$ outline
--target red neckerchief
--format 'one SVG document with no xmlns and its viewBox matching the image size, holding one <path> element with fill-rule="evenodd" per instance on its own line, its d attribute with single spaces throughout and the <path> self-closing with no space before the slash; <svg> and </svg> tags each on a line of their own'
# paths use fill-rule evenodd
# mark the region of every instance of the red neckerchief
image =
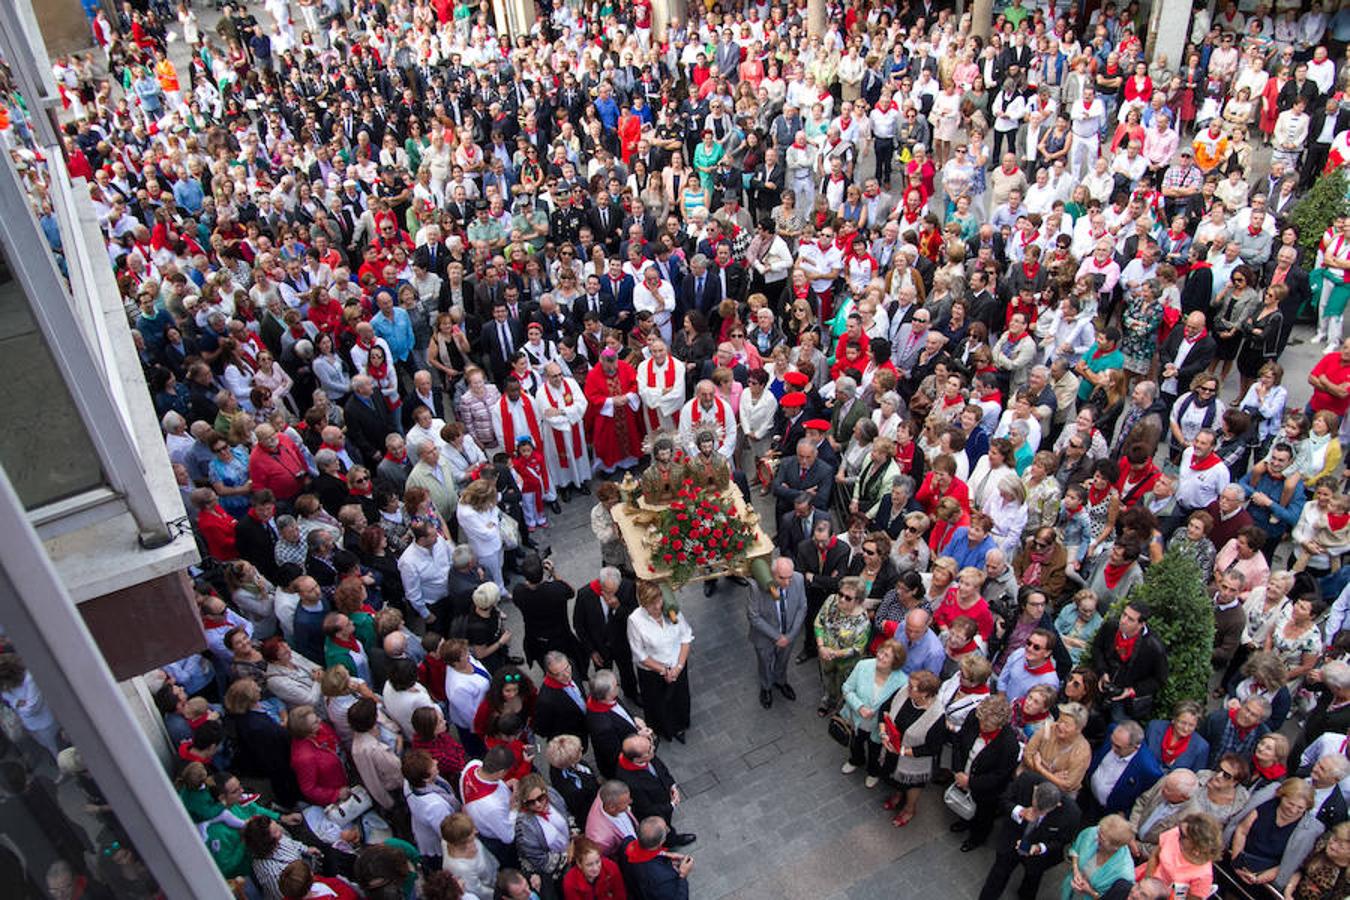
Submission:
<svg viewBox="0 0 1350 900">
<path fill-rule="evenodd" d="M 943 407 L 948 408 L 959 404 L 963 404 L 966 402 L 964 398 L 958 394 L 956 397 L 943 397 Z"/>
<path fill-rule="evenodd" d="M 352 637 L 344 639 L 332 634 L 329 638 L 333 643 L 346 649 L 352 652 L 361 653 L 361 647 L 354 635 Z"/>
<path fill-rule="evenodd" d="M 1039 666 L 1034 667 L 1027 665 L 1024 660 L 1024 667 L 1027 673 L 1034 675 L 1043 675 L 1055 671 L 1055 665 L 1053 659 L 1049 658 Z"/>
<path fill-rule="evenodd" d="M 1095 256 L 1092 257 L 1092 263 L 1095 269 L 1103 269 L 1111 264 L 1112 260 L 1109 256 L 1105 262 L 1099 262 Z"/>
<path fill-rule="evenodd" d="M 1093 102 L 1092 100 L 1083 100 L 1083 106 L 1084 110 L 1090 112 L 1092 108 Z"/>
<path fill-rule="evenodd" d="M 357 345 L 368 351 L 374 347 L 376 343 L 376 339 L 373 338 L 369 340 L 359 337 L 357 339 Z"/>
<path fill-rule="evenodd" d="M 1235 732 L 1240 740 L 1246 740 L 1247 738 L 1257 726 L 1254 725 L 1247 728 L 1243 728 L 1237 724 L 1237 717 L 1238 708 L 1228 710 L 1228 717 L 1233 726 Z"/>
<path fill-rule="evenodd" d="M 1001 391 L 996 390 L 989 393 L 981 394 L 978 400 L 982 403 L 994 402 L 992 403 L 1001 403 L 1002 398 Z"/>
<path fill-rule="evenodd" d="M 586 705 L 586 711 L 591 713 L 604 714 L 609 713 L 616 704 L 616 701 L 600 701 L 593 698 L 587 698 Z"/>
<path fill-rule="evenodd" d="M 1206 328 L 1202 328 L 1194 338 L 1187 337 L 1183 330 L 1183 341 L 1187 343 L 1194 344 L 1204 339 L 1208 333 Z"/>
<path fill-rule="evenodd" d="M 569 687 L 575 686 L 573 684 L 564 684 L 554 678 L 550 675 L 546 675 L 543 681 L 543 686 L 562 691 L 564 691 Z"/>
<path fill-rule="evenodd" d="M 225 616 L 218 616 L 203 614 L 202 619 L 203 629 L 209 629 L 220 628 L 230 624 L 228 620 Z"/>
<path fill-rule="evenodd" d="M 1108 485 L 1100 494 L 1095 486 L 1089 487 L 1088 495 L 1089 505 L 1094 506 L 1108 498 L 1110 494 L 1112 485 Z"/>
<path fill-rule="evenodd" d="M 1040 269 L 1040 263 L 1028 263 L 1024 262 L 1022 265 L 1022 269 L 1025 277 L 1032 280 L 1036 278 Z"/>
<path fill-rule="evenodd" d="M 1169 724 L 1164 733 L 1161 746 L 1161 759 L 1164 764 L 1169 766 L 1186 751 L 1191 739 L 1191 734 L 1179 739 L 1174 736 L 1173 727 Z"/>
<path fill-rule="evenodd" d="M 1139 638 L 1142 633 L 1142 630 L 1131 638 L 1125 638 L 1118 627 L 1116 633 L 1114 643 L 1114 648 L 1118 656 L 1122 662 L 1128 662 L 1132 656 Z"/>
<path fill-rule="evenodd" d="M 1103 578 L 1108 589 L 1114 589 L 1133 564 L 1133 560 L 1119 565 L 1109 563 L 1104 567 Z"/>
<path fill-rule="evenodd" d="M 209 765 L 211 761 L 211 757 L 207 756 L 201 756 L 194 751 L 191 745 L 191 739 L 180 742 L 178 749 L 178 756 L 183 760 L 187 762 L 198 762 Z"/>
<path fill-rule="evenodd" d="M 466 769 L 463 774 L 462 781 L 463 802 L 467 804 L 490 796 L 497 791 L 499 782 L 487 782 L 477 776 L 482 764 L 472 769 Z"/>
<path fill-rule="evenodd" d="M 962 684 L 958 683 L 957 695 L 985 695 L 990 693 L 990 685 L 986 682 L 976 686 L 969 688 Z M 965 646 L 970 647 L 975 644 L 974 639 Z"/>
<path fill-rule="evenodd" d="M 1252 764 L 1254 771 L 1259 774 L 1262 778 L 1269 782 L 1280 782 L 1284 777 L 1287 770 L 1285 765 L 1277 762 L 1265 767 L 1253 759 Z"/>
<path fill-rule="evenodd" d="M 306 330 L 302 324 L 291 325 L 289 330 L 293 337 L 300 339 L 305 338 L 307 334 Z"/>
<path fill-rule="evenodd" d="M 1247 230 L 1250 236 L 1256 236 L 1262 233 L 1262 229 L 1257 227 L 1249 226 Z"/>
<path fill-rule="evenodd" d="M 406 448 L 400 456 L 394 456 L 393 454 L 386 452 L 384 456 L 385 460 L 401 465 L 405 464 L 408 458 Z"/>
<path fill-rule="evenodd" d="M 1093 361 L 1098 360 L 1112 352 L 1114 352 L 1114 348 L 1111 350 L 1102 349 L 1099 345 L 1094 345 L 1093 351 L 1091 357 Z"/>
<path fill-rule="evenodd" d="M 1329 528 L 1333 531 L 1338 531 L 1344 527 L 1350 520 L 1350 513 L 1343 514 L 1331 513 L 1327 513 L 1327 520 Z"/>
<path fill-rule="evenodd" d="M 642 848 L 635 839 L 628 843 L 625 849 L 625 854 L 627 861 L 631 864 L 639 864 L 648 862 L 660 856 L 664 849 L 663 845 L 649 850 Z"/>
<path fill-rule="evenodd" d="M 986 744 L 991 744 L 998 737 L 1002 730 L 1002 727 L 988 732 L 981 730 L 979 732 L 980 739 L 984 740 Z"/>
<path fill-rule="evenodd" d="M 648 771 L 648 766 L 644 765 L 639 765 L 630 760 L 626 755 L 621 752 L 618 757 L 618 763 L 619 767 L 628 771 L 640 772 L 644 772 Z"/>
<path fill-rule="evenodd" d="M 1202 459 L 1197 459 L 1193 453 L 1189 468 L 1196 471 L 1205 471 L 1217 465 L 1221 462 L 1217 454 L 1211 451 L 1207 456 Z"/>
</svg>

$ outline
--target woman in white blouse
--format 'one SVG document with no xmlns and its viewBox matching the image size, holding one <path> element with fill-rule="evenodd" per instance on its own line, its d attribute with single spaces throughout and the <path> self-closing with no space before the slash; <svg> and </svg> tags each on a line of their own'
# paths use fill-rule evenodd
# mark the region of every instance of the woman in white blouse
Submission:
<svg viewBox="0 0 1350 900">
<path fill-rule="evenodd" d="M 690 691 L 686 666 L 693 637 L 692 631 L 682 613 L 673 610 L 669 615 L 663 609 L 663 596 L 659 586 L 647 581 L 639 581 L 637 591 L 639 607 L 628 619 L 627 635 L 637 669 L 646 721 L 660 737 L 685 743 L 685 734 L 690 718 Z"/>
<path fill-rule="evenodd" d="M 886 391 L 879 399 L 878 408 L 872 412 L 871 419 L 878 429 L 878 436 L 895 440 L 898 428 L 902 420 L 898 412 L 900 401 L 898 393 L 894 391 Z"/>
<path fill-rule="evenodd" d="M 748 388 L 740 397 L 739 416 L 742 434 L 748 446 L 750 463 L 757 466 L 759 460 L 766 457 L 773 435 L 773 425 L 778 406 L 777 400 L 772 392 L 768 390 L 769 372 L 764 369 L 750 370 L 747 378 Z"/>
<path fill-rule="evenodd" d="M 505 588 L 502 568 L 503 560 L 503 544 L 501 530 L 501 512 L 497 505 L 498 498 L 495 475 L 489 468 L 480 479 L 467 486 L 460 496 L 456 511 L 461 537 L 469 546 L 488 578 L 497 585 L 506 599 L 511 599 Z"/>
<path fill-rule="evenodd" d="M 450 464 L 456 486 L 462 490 L 470 481 L 470 472 L 474 467 L 487 462 L 486 454 L 479 446 L 472 436 L 467 433 L 463 424 L 458 422 L 447 423 L 438 433 L 443 441 L 441 448 L 442 457 Z"/>
<path fill-rule="evenodd" d="M 991 533 L 997 544 L 1011 559 L 1021 547 L 1021 537 L 1027 522 L 1026 494 L 1024 485 L 1014 472 L 1010 471 L 990 480 L 991 489 L 987 490 L 981 509 L 994 521 Z"/>
</svg>

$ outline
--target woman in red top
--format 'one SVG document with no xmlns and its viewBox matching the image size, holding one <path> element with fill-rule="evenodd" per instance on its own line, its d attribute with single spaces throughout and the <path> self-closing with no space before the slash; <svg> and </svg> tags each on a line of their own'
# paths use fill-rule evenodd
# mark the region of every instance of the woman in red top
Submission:
<svg viewBox="0 0 1350 900">
<path fill-rule="evenodd" d="M 562 882 L 563 900 L 626 900 L 626 889 L 620 872 L 616 863 L 603 855 L 599 846 L 594 841 L 579 835 L 572 841 L 572 857 L 575 863 L 566 873 Z"/>
<path fill-rule="evenodd" d="M 474 718 L 473 733 L 486 737 L 496 731 L 496 720 L 505 713 L 516 713 L 527 726 L 532 721 L 537 691 L 529 677 L 520 669 L 514 666 L 507 666 L 498 670 L 493 676 L 487 692 L 480 704 Z"/>
<path fill-rule="evenodd" d="M 940 630 L 960 616 L 967 616 L 975 622 L 982 638 L 987 642 L 994 629 L 993 616 L 986 602 L 980 593 L 986 577 L 982 570 L 972 567 L 967 567 L 958 574 L 958 582 L 955 587 L 949 588 L 942 602 L 935 611 L 933 620 Z"/>
<path fill-rule="evenodd" d="M 311 706 L 303 705 L 290 710 L 287 727 L 292 739 L 291 750 L 291 766 L 295 773 L 304 799 L 316 805 L 325 806 L 346 799 L 350 794 L 345 766 L 339 751 L 339 739 L 331 726 L 321 720 Z"/>
</svg>

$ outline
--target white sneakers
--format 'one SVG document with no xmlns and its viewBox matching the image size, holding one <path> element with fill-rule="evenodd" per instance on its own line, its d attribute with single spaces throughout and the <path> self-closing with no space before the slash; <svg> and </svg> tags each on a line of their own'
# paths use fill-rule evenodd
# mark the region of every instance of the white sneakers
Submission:
<svg viewBox="0 0 1350 900">
<path fill-rule="evenodd" d="M 845 762 L 840 769 L 841 773 L 846 775 L 851 774 L 859 768 L 850 762 Z"/>
<path fill-rule="evenodd" d="M 877 776 L 868 775 L 864 781 L 864 786 L 868 789 L 874 789 L 880 780 Z"/>
</svg>

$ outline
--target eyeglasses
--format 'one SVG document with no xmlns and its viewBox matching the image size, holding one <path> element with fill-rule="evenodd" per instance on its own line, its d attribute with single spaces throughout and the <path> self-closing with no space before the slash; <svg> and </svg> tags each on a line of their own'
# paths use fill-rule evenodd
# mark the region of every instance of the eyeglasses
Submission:
<svg viewBox="0 0 1350 900">
<path fill-rule="evenodd" d="M 367 483 L 371 480 L 367 477 L 353 477 L 349 479 L 351 484 L 356 485 Z"/>
<path fill-rule="evenodd" d="M 866 556 L 875 556 L 878 552 L 875 548 L 871 549 L 863 548 L 862 553 Z"/>
<path fill-rule="evenodd" d="M 1217 779 L 1221 778 L 1225 780 L 1234 781 L 1238 781 L 1238 775 L 1227 769 L 1221 768 L 1215 772 L 1213 777 Z"/>
</svg>

